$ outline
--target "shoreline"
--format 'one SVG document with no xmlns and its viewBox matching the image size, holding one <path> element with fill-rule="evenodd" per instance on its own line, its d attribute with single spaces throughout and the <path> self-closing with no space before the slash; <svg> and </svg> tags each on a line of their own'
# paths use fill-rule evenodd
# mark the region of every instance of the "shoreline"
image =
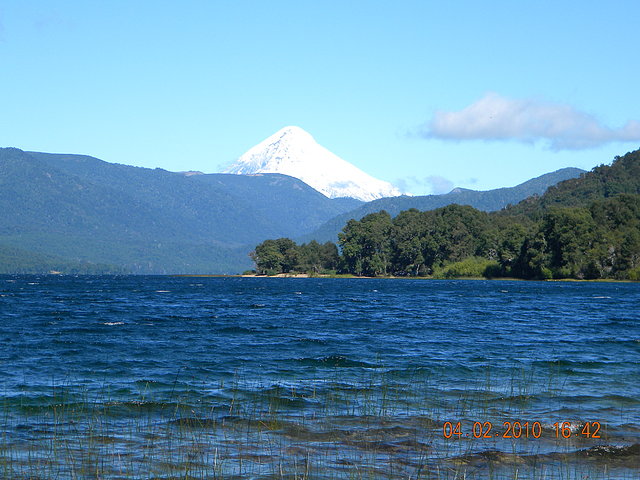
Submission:
<svg viewBox="0 0 640 480">
<path fill-rule="evenodd" d="M 300 278 L 344 279 L 368 279 L 395 280 L 456 281 L 507 281 L 530 282 L 571 282 L 594 283 L 640 283 L 640 280 L 618 279 L 609 279 L 605 278 L 593 279 L 580 279 L 574 278 L 552 279 L 527 279 L 512 277 L 468 277 L 438 278 L 430 276 L 358 276 L 350 274 L 318 274 L 296 273 L 282 273 L 274 275 L 250 274 L 201 274 L 191 273 L 169 274 L 134 274 L 136 273 L 95 275 L 91 274 L 68 274 L 50 271 L 52 272 L 32 273 L 1 273 L 2 276 L 71 276 L 80 277 L 103 276 L 111 276 L 115 277 L 124 276 L 158 276 L 180 278 L 293 278 L 302 279 Z"/>
<path fill-rule="evenodd" d="M 594 283 L 640 283 L 640 282 L 632 280 L 616 279 L 574 279 L 576 278 L 556 279 L 532 280 L 513 277 L 495 277 L 491 278 L 481 277 L 470 277 L 440 278 L 421 276 L 359 276 L 348 274 L 329 275 L 327 274 L 316 274 L 312 275 L 304 273 L 282 273 L 274 275 L 248 274 L 172 274 L 166 275 L 172 277 L 201 278 L 293 278 L 297 279 L 306 278 L 331 279 L 368 279 L 391 280 L 426 280 L 441 281 L 445 280 L 486 281 L 507 281 L 530 282 L 571 282 Z"/>
</svg>

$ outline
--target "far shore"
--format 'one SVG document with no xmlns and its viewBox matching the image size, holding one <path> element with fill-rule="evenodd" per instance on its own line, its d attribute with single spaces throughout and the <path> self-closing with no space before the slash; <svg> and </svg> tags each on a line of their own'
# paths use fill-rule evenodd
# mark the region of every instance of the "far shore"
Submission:
<svg viewBox="0 0 640 480">
<path fill-rule="evenodd" d="M 576 279 L 572 278 L 560 279 L 530 280 L 512 277 L 495 277 L 491 278 L 481 277 L 467 277 L 445 278 L 439 278 L 427 276 L 359 276 L 348 274 L 339 274 L 335 275 L 323 274 L 291 273 L 281 273 L 274 275 L 250 274 L 222 275 L 224 274 L 173 274 L 168 276 L 176 277 L 223 278 L 318 278 L 339 279 L 343 278 L 348 279 L 379 279 L 384 280 L 388 279 L 413 280 L 469 280 L 473 281 L 488 280 L 520 281 L 571 282 L 604 283 L 639 283 L 632 280 L 610 279 Z"/>
</svg>

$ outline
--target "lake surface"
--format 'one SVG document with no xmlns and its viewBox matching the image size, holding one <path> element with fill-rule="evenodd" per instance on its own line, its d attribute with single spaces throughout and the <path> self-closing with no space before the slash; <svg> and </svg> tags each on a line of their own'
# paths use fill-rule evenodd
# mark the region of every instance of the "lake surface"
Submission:
<svg viewBox="0 0 640 480">
<path fill-rule="evenodd" d="M 0 478 L 331 478 L 640 478 L 640 284 L 620 283 L 249 278 L 0 276 L 0 425 Z"/>
</svg>

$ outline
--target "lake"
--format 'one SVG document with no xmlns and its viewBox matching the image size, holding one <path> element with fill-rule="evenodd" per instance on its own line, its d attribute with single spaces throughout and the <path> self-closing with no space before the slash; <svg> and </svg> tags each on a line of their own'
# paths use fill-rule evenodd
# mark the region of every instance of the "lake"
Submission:
<svg viewBox="0 0 640 480">
<path fill-rule="evenodd" d="M 167 478 L 396 478 L 471 479 L 640 478 L 640 285 L 631 283 L 574 282 L 448 281 L 401 279 L 323 279 L 167 277 L 163 276 L 0 276 L 0 292 L 0 477 L 5 478 Z"/>
</svg>

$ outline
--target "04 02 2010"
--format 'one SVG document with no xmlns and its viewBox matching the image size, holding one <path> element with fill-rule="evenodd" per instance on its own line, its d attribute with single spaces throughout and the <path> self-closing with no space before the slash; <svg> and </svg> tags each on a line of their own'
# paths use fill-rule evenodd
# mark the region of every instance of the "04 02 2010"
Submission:
<svg viewBox="0 0 640 480">
<path fill-rule="evenodd" d="M 600 434 L 602 427 L 601 423 L 597 421 L 583 422 L 578 423 L 565 421 L 561 422 L 556 422 L 547 428 L 543 428 L 543 424 L 539 421 L 503 421 L 502 425 L 487 421 L 477 421 L 464 424 L 460 421 L 447 421 L 443 423 L 442 431 L 444 438 L 468 438 L 479 439 L 502 438 L 509 439 L 530 438 L 539 439 L 548 431 L 549 436 L 557 438 L 564 438 L 579 437 L 597 439 L 601 438 Z"/>
</svg>

